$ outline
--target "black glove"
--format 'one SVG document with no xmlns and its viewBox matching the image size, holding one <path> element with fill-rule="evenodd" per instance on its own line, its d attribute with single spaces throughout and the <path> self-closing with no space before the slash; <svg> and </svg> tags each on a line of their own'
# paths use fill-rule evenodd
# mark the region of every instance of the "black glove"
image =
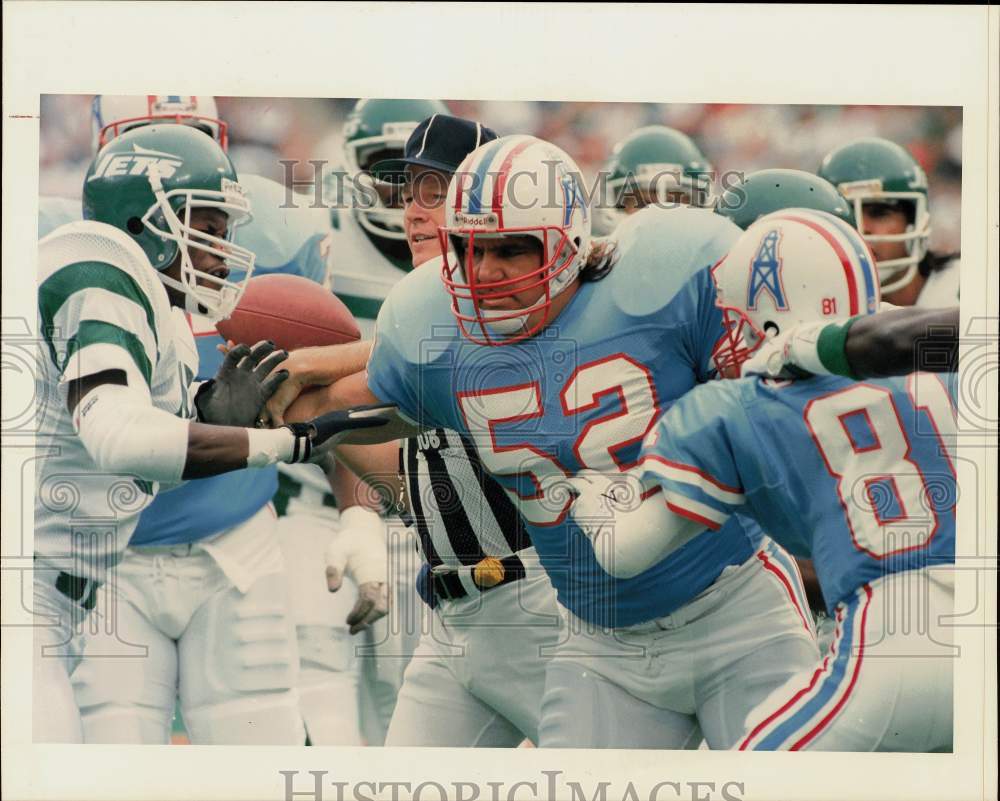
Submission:
<svg viewBox="0 0 1000 801">
<path fill-rule="evenodd" d="M 330 412 L 306 422 L 291 423 L 285 426 L 295 435 L 296 440 L 295 453 L 291 462 L 303 462 L 309 460 L 315 449 L 340 434 L 360 429 L 380 427 L 390 423 L 392 418 L 382 415 L 396 410 L 395 405 L 371 405 L 347 410 Z"/>
<path fill-rule="evenodd" d="M 199 421 L 213 424 L 243 427 L 254 427 L 265 404 L 288 375 L 287 370 L 271 371 L 289 356 L 286 351 L 278 350 L 272 341 L 260 341 L 251 348 L 244 344 L 237 345 L 228 352 L 215 378 L 202 384 L 194 399 Z"/>
</svg>

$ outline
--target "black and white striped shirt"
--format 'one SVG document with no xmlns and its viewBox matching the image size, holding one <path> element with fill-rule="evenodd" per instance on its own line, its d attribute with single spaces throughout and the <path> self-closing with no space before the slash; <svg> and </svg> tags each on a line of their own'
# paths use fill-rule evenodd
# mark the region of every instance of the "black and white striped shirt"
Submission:
<svg viewBox="0 0 1000 801">
<path fill-rule="evenodd" d="M 472 442 L 455 431 L 438 428 L 403 441 L 400 453 L 400 472 L 404 477 L 410 505 L 411 521 L 416 531 L 420 549 L 432 568 L 443 566 L 452 568 L 473 567 L 487 557 L 504 558 L 516 553 L 523 561 L 535 563 L 537 559 L 522 517 L 508 494 L 489 474 L 482 464 Z"/>
</svg>

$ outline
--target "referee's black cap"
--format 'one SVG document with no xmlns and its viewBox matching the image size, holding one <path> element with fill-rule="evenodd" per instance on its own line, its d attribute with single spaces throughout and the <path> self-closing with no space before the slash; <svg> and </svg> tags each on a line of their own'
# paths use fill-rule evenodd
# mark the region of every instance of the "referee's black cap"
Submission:
<svg viewBox="0 0 1000 801">
<path fill-rule="evenodd" d="M 406 142 L 402 158 L 386 159 L 375 163 L 371 168 L 371 173 L 376 179 L 390 183 L 402 183 L 406 181 L 405 169 L 407 165 L 423 167 L 451 174 L 455 172 L 467 155 L 483 144 L 498 138 L 494 131 L 478 122 L 444 114 L 435 114 L 420 123 Z"/>
</svg>

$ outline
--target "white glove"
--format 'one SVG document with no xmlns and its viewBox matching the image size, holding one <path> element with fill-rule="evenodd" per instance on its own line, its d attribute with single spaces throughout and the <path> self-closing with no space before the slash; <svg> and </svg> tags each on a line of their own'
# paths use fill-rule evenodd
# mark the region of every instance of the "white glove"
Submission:
<svg viewBox="0 0 1000 801">
<path fill-rule="evenodd" d="M 741 367 L 741 376 L 758 375 L 767 377 L 784 379 L 829 374 L 822 364 L 817 353 L 817 343 L 820 332 L 828 323 L 821 321 L 797 325 L 774 337 L 766 339 L 749 359 Z"/>
<path fill-rule="evenodd" d="M 636 477 L 630 474 L 618 472 L 607 474 L 585 468 L 568 481 L 576 496 L 570 511 L 574 519 L 587 536 L 594 540 L 606 535 L 613 528 L 618 514 L 638 508 L 641 495 L 641 484 Z"/>
<path fill-rule="evenodd" d="M 577 496 L 570 510 L 574 520 L 591 542 L 597 561 L 604 570 L 619 578 L 631 577 L 643 571 L 648 565 L 635 565 L 634 555 L 629 545 L 631 541 L 624 528 L 633 526 L 631 518 L 642 505 L 642 484 L 635 475 L 628 473 L 603 474 L 593 470 L 582 470 L 569 482 Z"/>
<path fill-rule="evenodd" d="M 346 620 L 352 634 L 358 633 L 388 613 L 388 591 L 387 586 L 388 560 L 384 521 L 378 514 L 363 507 L 354 506 L 340 512 L 341 531 L 329 542 L 325 555 L 328 590 L 335 593 L 342 585 L 345 574 L 349 574 L 358 586 L 358 600 Z"/>
<path fill-rule="evenodd" d="M 631 578 L 654 566 L 703 530 L 704 526 L 668 511 L 661 493 L 655 493 L 643 500 L 644 485 L 637 474 L 629 472 L 605 475 L 592 470 L 583 470 L 569 482 L 578 495 L 570 511 L 573 518 L 590 540 L 597 560 L 604 570 L 617 578 Z"/>
</svg>

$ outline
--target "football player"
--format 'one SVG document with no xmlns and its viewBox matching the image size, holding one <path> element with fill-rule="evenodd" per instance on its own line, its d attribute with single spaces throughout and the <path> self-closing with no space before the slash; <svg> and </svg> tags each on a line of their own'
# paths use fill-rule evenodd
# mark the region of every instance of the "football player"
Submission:
<svg viewBox="0 0 1000 801">
<path fill-rule="evenodd" d="M 55 621 L 37 630 L 34 670 L 34 734 L 36 741 L 81 742 L 83 731 L 68 675 L 79 655 L 78 625 L 97 603 L 98 588 L 121 557 L 141 511 L 153 498 L 159 486 L 245 468 L 307 459 L 312 445 L 333 434 L 332 420 L 275 432 L 235 426 L 208 426 L 205 421 L 252 425 L 264 401 L 284 374 L 263 378 L 285 355 L 267 342 L 233 352 L 215 381 L 196 398 L 188 396 L 195 347 L 180 310 L 189 309 L 221 317 L 231 312 L 240 297 L 244 282 L 229 280 L 230 266 L 251 274 L 254 254 L 232 242 L 233 230 L 250 216 L 250 207 L 229 158 L 211 138 L 181 125 L 152 125 L 128 132 L 102 150 L 90 165 L 83 187 L 83 221 L 61 226 L 39 243 L 39 331 L 44 338 L 42 368 L 36 378 L 40 438 L 51 452 L 37 463 L 36 480 L 34 609 Z M 111 612 L 118 610 L 112 585 L 100 598 Z M 80 528 L 79 520 L 104 521 Z M 275 689 L 288 690 L 287 678 Z"/>
<path fill-rule="evenodd" d="M 663 407 L 712 374 L 710 355 L 722 329 L 709 270 L 739 235 L 738 227 L 704 209 L 644 210 L 619 227 L 615 241 L 590 250 L 590 211 L 579 186 L 577 165 L 557 147 L 530 136 L 507 136 L 479 148 L 464 161 L 449 186 L 440 268 L 415 270 L 396 286 L 381 311 L 365 384 L 351 377 L 316 392 L 300 412 L 341 403 L 351 386 L 350 402 L 392 402 L 416 428 L 442 426 L 463 432 L 475 442 L 481 462 L 516 502 L 560 601 L 567 635 L 548 663 L 539 737 L 541 746 L 685 748 L 704 736 L 712 747 L 730 747 L 741 733 L 745 715 L 790 676 L 814 662 L 818 653 L 797 572 L 788 554 L 764 538 L 759 528 L 734 517 L 721 531 L 700 536 L 635 578 L 619 580 L 600 567 L 586 538 L 569 518 L 568 478 L 581 469 L 627 469 Z"/>
<path fill-rule="evenodd" d="M 957 304 L 959 297 L 959 254 L 940 254 L 929 250 L 931 224 L 926 173 L 910 153 L 896 143 L 880 138 L 859 139 L 835 149 L 824 157 L 818 174 L 834 185 L 853 205 L 859 227 L 875 254 L 881 283 L 883 300 L 897 306 L 949 307 Z"/>
<path fill-rule="evenodd" d="M 576 479 L 583 492 L 573 515 L 594 535 L 615 540 L 594 545 L 609 571 L 628 575 L 660 559 L 699 529 L 719 530 L 734 513 L 748 514 L 791 551 L 811 556 L 837 633 L 821 661 L 792 679 L 749 715 L 740 750 L 951 751 L 952 691 L 951 633 L 941 621 L 952 613 L 952 573 L 938 569 L 954 563 L 955 496 L 955 374 L 914 373 L 906 377 L 857 383 L 837 376 L 788 381 L 753 378 L 716 382 L 695 388 L 675 404 L 644 440 L 642 465 L 635 470 L 647 487 L 662 488 L 662 499 L 639 518 L 630 510 L 609 519 L 617 477 Z M 830 215 L 793 208 L 767 216 L 748 229 L 713 271 L 727 330 L 713 353 L 721 374 L 730 375 L 771 332 L 810 320 L 834 317 L 832 302 L 844 313 L 870 315 L 879 307 L 878 283 L 871 254 L 858 232 Z"/>
<path fill-rule="evenodd" d="M 330 621 L 364 624 L 385 611 L 385 604 L 354 603 L 357 594 L 349 579 L 337 597 L 329 595 L 321 561 L 307 569 L 279 549 L 284 519 L 276 521 L 271 503 L 277 487 L 275 468 L 241 471 L 189 484 L 155 502 L 143 512 L 118 573 L 120 607 L 116 611 L 120 630 L 91 636 L 87 653 L 116 652 L 122 639 L 151 645 L 150 658 L 143 660 L 86 660 L 73 676 L 88 742 L 166 742 L 174 705 L 168 685 L 180 687 L 185 726 L 193 742 L 260 742 L 301 743 L 300 727 L 288 724 L 296 697 L 288 693 L 274 693 L 266 704 L 267 683 L 297 676 L 302 684 L 302 711 L 311 740 L 333 744 L 360 744 L 355 701 L 356 676 L 345 626 Z M 256 219 L 236 230 L 235 243 L 257 254 L 255 272 L 287 272 L 324 282 L 327 264 L 323 255 L 331 225 L 325 209 L 288 208 L 285 188 L 260 176 L 242 176 L 242 185 L 256 210 Z M 96 96 L 93 106 L 95 144 L 104 147 L 121 132 L 159 123 L 191 125 L 225 144 L 228 134 L 211 98 Z M 384 540 L 371 532 L 379 517 L 358 508 L 351 533 L 352 545 L 370 543 L 351 560 L 351 575 L 361 574 L 364 596 L 384 595 Z M 264 612 L 262 624 L 242 639 L 242 649 L 257 649 L 272 661 L 269 675 L 261 666 L 255 680 L 224 641 L 204 643 L 197 638 L 209 626 L 233 627 L 233 620 Z M 187 315 L 199 351 L 187 368 L 199 381 L 211 377 L 223 360 L 215 327 L 217 317 L 195 313 Z M 303 670 L 292 670 L 284 663 L 296 653 L 288 648 L 283 628 L 293 614 L 300 641 L 310 631 L 304 608 L 325 615 L 324 637 L 302 642 Z M 233 686 L 264 681 L 235 702 L 231 692 L 210 692 L 211 684 L 198 678 L 206 668 L 223 674 Z M 313 695 L 333 684 L 339 692 L 339 703 L 318 703 Z M 342 499 L 359 496 L 341 469 Z M 280 589 L 285 575 L 294 590 L 287 610 Z M 299 528 L 302 539 L 313 533 L 306 517 Z M 298 465 L 301 469 L 323 475 L 317 465 Z M 303 570 L 292 577 L 283 565 Z M 232 278 L 246 279 L 235 266 Z M 191 620 L 197 625 L 186 627 L 177 622 Z M 332 530 L 323 530 L 324 546 Z M 304 592 L 311 603 L 300 602 Z"/>
<path fill-rule="evenodd" d="M 712 191 L 714 176 L 713 168 L 699 148 L 686 134 L 666 126 L 654 125 L 638 129 L 616 145 L 599 174 L 606 176 L 608 197 L 594 208 L 594 235 L 609 236 L 624 218 L 649 205 L 664 207 L 672 205 L 686 205 L 710 208 L 715 200 Z"/>
<path fill-rule="evenodd" d="M 728 188 L 721 196 L 714 210 L 745 230 L 763 216 L 786 208 L 804 208 L 828 212 L 854 227 L 855 221 L 851 205 L 825 180 L 805 171 L 778 168 L 760 170 L 744 176 L 740 182 Z M 808 559 L 797 557 L 796 562 L 802 575 L 810 605 L 814 615 L 821 647 L 834 635 L 833 621 L 828 618 L 814 568 Z"/>
</svg>

